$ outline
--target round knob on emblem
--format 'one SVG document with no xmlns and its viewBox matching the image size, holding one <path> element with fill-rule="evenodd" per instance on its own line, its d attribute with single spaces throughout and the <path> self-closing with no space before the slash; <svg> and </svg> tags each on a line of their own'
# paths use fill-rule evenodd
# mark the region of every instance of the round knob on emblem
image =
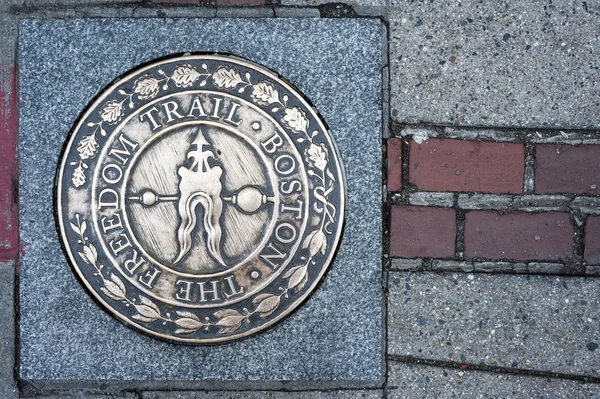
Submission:
<svg viewBox="0 0 600 399">
<path fill-rule="evenodd" d="M 148 191 L 143 192 L 141 199 L 142 203 L 146 206 L 153 206 L 157 201 L 157 195 L 153 192 L 148 190 Z"/>
<path fill-rule="evenodd" d="M 251 186 L 246 186 L 239 191 L 235 197 L 234 201 L 241 210 L 248 213 L 253 213 L 257 211 L 266 201 L 266 197 L 258 188 Z"/>
</svg>

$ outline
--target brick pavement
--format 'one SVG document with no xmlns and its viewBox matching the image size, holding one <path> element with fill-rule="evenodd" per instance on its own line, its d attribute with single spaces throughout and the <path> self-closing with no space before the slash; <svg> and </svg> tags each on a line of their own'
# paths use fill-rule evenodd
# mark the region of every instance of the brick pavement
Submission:
<svg viewBox="0 0 600 399">
<path fill-rule="evenodd" d="M 384 233 L 388 302 L 388 378 L 384 385 L 368 390 L 282 393 L 257 390 L 244 392 L 143 392 L 129 388 L 123 392 L 89 392 L 65 385 L 57 391 L 37 391 L 21 381 L 21 394 L 46 398 L 155 398 L 346 398 L 489 397 L 600 398 L 599 352 L 600 336 L 600 173 L 600 89 L 596 77 L 600 46 L 600 6 L 591 2 L 496 2 L 479 5 L 472 1 L 439 3 L 371 0 L 353 0 L 340 5 L 318 0 L 177 0 L 131 1 L 103 0 L 83 3 L 69 0 L 6 1 L 0 7 L 0 143 L 0 258 L 2 305 L 7 315 L 13 312 L 14 261 L 18 262 L 16 181 L 17 95 L 15 60 L 16 26 L 19 18 L 124 17 L 379 17 L 389 24 L 389 93 L 389 134 L 382 160 L 386 170 L 384 208 L 387 212 Z M 0 374 L 0 394 L 7 399 L 17 397 L 14 377 L 14 331 L 9 324 L 0 333 L 3 365 Z"/>
</svg>

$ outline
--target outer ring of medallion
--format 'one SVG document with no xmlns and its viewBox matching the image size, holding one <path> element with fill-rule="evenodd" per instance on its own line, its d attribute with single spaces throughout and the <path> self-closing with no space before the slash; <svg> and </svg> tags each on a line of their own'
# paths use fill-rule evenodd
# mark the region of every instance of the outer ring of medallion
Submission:
<svg viewBox="0 0 600 399">
<path fill-rule="evenodd" d="M 314 292 L 332 263 L 341 241 L 346 213 L 347 192 L 343 164 L 331 135 L 321 117 L 300 91 L 269 69 L 239 57 L 219 54 L 186 54 L 153 60 L 130 70 L 103 89 L 81 114 L 66 140 L 57 170 L 55 190 L 55 211 L 57 228 L 66 257 L 75 274 L 91 296 L 115 318 L 129 327 L 159 339 L 189 344 L 216 344 L 244 338 L 271 327 L 291 314 Z M 257 104 L 284 128 L 299 152 L 304 155 L 303 164 L 309 175 L 308 198 L 298 197 L 310 203 L 306 230 L 299 238 L 300 246 L 297 251 L 278 258 L 290 261 L 280 268 L 269 261 L 277 272 L 275 279 L 260 291 L 236 304 L 224 302 L 223 309 L 209 308 L 195 314 L 177 306 L 164 304 L 154 296 L 148 295 L 126 281 L 123 270 L 110 263 L 99 242 L 102 238 L 88 226 L 96 209 L 91 209 L 91 184 L 87 179 L 94 174 L 93 169 L 98 166 L 97 154 L 108 137 L 116 133 L 115 124 L 127 115 L 127 100 L 132 109 L 146 104 L 148 99 L 158 99 L 170 94 L 205 86 L 206 90 L 220 90 L 228 95 L 233 94 Z"/>
</svg>

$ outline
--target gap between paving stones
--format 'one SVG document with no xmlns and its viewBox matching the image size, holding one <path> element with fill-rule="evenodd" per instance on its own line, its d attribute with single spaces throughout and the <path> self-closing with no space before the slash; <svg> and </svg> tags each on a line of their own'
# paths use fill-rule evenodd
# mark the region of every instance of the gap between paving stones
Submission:
<svg viewBox="0 0 600 399">
<path fill-rule="evenodd" d="M 567 193 L 560 194 L 493 194 L 474 192 L 457 193 L 453 192 L 416 191 L 406 193 L 398 192 L 390 194 L 390 204 L 399 205 L 408 205 L 463 209 L 464 210 L 495 210 L 502 214 L 507 213 L 522 212 L 531 213 L 557 211 L 564 212 L 574 212 L 587 215 L 600 215 L 600 197 L 575 195 Z"/>
<path fill-rule="evenodd" d="M 389 271 L 433 272 L 454 272 L 477 273 L 545 275 L 566 276 L 600 277 L 600 265 L 593 265 L 579 266 L 560 263 L 543 262 L 501 261 L 479 260 L 481 261 L 448 259 L 420 258 L 408 259 L 410 258 L 404 258 L 393 257 L 389 259 Z"/>
<path fill-rule="evenodd" d="M 582 375 L 541 371 L 520 368 L 493 366 L 482 364 L 465 363 L 449 361 L 422 358 L 411 356 L 405 356 L 389 354 L 387 357 L 389 361 L 412 364 L 432 366 L 437 368 L 454 369 L 465 371 L 479 371 L 515 375 L 524 375 L 534 377 L 560 379 L 580 381 L 590 383 L 600 383 L 600 377 L 595 377 Z"/>
<path fill-rule="evenodd" d="M 536 144 L 569 144 L 573 145 L 588 144 L 600 144 L 600 129 L 579 129 L 569 128 L 561 129 L 545 127 L 534 128 L 528 127 L 463 126 L 449 125 L 419 124 L 403 124 L 391 123 L 390 132 L 392 137 L 412 139 L 418 142 L 431 138 L 442 138 L 462 140 L 473 140 L 497 142 L 531 143 Z"/>
</svg>

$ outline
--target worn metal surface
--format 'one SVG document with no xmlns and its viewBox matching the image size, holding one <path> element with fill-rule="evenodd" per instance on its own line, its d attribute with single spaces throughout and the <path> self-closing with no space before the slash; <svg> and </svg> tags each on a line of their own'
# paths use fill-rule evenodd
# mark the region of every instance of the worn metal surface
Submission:
<svg viewBox="0 0 600 399">
<path fill-rule="evenodd" d="M 93 297 L 119 320 L 143 332 L 164 339 L 188 343 L 218 343 L 244 337 L 271 326 L 294 310 L 316 287 L 333 258 L 341 236 L 345 204 L 344 174 L 335 145 L 319 115 L 298 91 L 270 71 L 251 62 L 227 55 L 184 55 L 161 59 L 132 70 L 101 92 L 76 123 L 65 144 L 57 175 L 56 207 L 57 221 L 65 251 L 74 271 Z"/>
</svg>

